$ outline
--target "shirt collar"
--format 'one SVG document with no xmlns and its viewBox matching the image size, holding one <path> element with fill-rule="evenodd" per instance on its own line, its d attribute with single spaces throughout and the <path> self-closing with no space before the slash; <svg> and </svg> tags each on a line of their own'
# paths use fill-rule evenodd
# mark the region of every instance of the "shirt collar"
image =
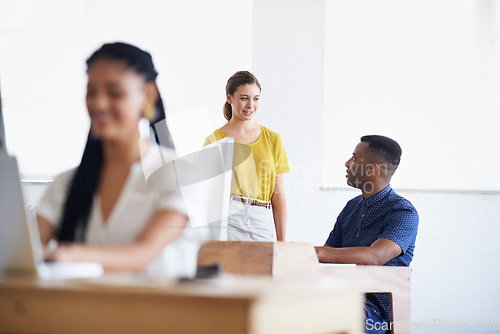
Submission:
<svg viewBox="0 0 500 334">
<path fill-rule="evenodd" d="M 377 193 L 365 199 L 363 199 L 363 202 L 367 205 L 371 205 L 381 200 L 387 196 L 392 190 L 391 186 L 389 185 Z"/>
</svg>

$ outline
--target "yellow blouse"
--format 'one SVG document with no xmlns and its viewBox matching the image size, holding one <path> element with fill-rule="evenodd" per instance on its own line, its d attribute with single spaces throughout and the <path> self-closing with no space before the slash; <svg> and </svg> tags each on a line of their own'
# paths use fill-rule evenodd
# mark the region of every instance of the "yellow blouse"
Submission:
<svg viewBox="0 0 500 334">
<path fill-rule="evenodd" d="M 279 134 L 261 125 L 261 132 L 259 138 L 254 142 L 248 145 L 235 142 L 233 165 L 232 193 L 237 195 L 266 201 L 270 201 L 273 194 L 277 174 L 285 174 L 290 171 L 286 153 Z M 223 130 L 219 128 L 206 138 L 203 147 L 228 136 Z"/>
</svg>

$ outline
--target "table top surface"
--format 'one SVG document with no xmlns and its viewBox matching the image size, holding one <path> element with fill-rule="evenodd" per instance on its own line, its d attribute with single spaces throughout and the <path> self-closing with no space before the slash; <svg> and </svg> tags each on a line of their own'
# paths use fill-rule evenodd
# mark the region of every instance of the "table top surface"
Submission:
<svg viewBox="0 0 500 334">
<path fill-rule="evenodd" d="M 229 274 L 223 274 L 215 278 L 191 280 L 178 280 L 169 278 L 153 277 L 138 274 L 124 273 L 106 274 L 102 277 L 89 279 L 43 279 L 31 274 L 13 273 L 5 274 L 0 275 L 0 292 L 29 291 L 59 291 L 86 292 L 97 291 L 101 293 L 115 293 L 148 294 L 160 296 L 200 296 L 221 298 L 258 299 L 288 298 L 293 299 L 307 297 L 311 297 L 315 295 L 355 292 L 359 290 L 351 283 L 345 280 L 329 277 L 306 280 L 278 280 L 264 276 L 248 276 Z"/>
</svg>

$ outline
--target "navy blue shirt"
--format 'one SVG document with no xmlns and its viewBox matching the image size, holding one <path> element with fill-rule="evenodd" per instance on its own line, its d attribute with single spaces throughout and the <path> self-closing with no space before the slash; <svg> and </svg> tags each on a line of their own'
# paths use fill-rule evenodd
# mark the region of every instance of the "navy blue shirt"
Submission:
<svg viewBox="0 0 500 334">
<path fill-rule="evenodd" d="M 350 200 L 339 215 L 334 227 L 327 240 L 326 244 L 332 247 L 358 247 L 369 246 L 378 239 L 383 238 L 391 240 L 400 246 L 402 253 L 385 264 L 387 266 L 408 266 L 413 258 L 419 218 L 416 210 L 410 202 L 397 194 L 389 185 L 379 192 L 365 199 L 361 195 Z M 368 294 L 366 303 L 379 310 L 384 320 L 390 321 L 390 306 L 388 294 Z"/>
</svg>

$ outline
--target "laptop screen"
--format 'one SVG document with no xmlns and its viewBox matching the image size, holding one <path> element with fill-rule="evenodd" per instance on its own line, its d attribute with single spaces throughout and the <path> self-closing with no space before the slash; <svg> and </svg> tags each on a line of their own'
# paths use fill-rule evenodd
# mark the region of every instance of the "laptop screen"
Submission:
<svg viewBox="0 0 500 334">
<path fill-rule="evenodd" d="M 37 227 L 35 223 L 29 225 L 25 209 L 21 188 L 17 162 L 15 158 L 4 154 L 0 154 L 0 190 L 0 271 L 12 270 L 33 271 L 36 269 L 34 254 L 38 254 L 42 257 L 41 253 L 33 252 L 31 237 L 35 231 L 30 234 L 29 228 L 32 226 Z"/>
</svg>

